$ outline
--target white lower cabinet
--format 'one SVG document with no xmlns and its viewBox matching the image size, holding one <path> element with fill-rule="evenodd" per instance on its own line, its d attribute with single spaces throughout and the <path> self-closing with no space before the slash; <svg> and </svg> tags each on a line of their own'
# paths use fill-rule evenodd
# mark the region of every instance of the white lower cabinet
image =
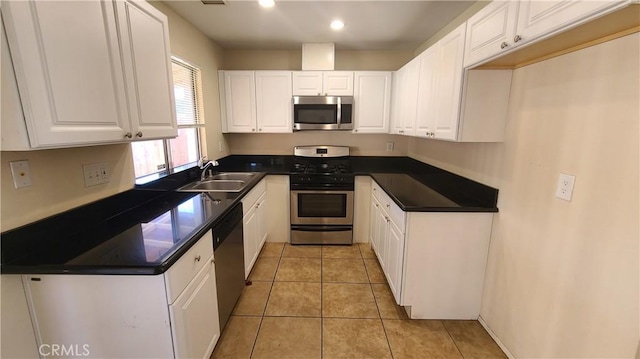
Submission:
<svg viewBox="0 0 640 359">
<path fill-rule="evenodd" d="M 245 273 L 245 279 L 247 279 L 267 238 L 266 201 L 266 180 L 264 179 L 259 183 L 242 199 L 243 211 L 243 229 L 244 251 Z"/>
<path fill-rule="evenodd" d="M 479 316 L 486 264 L 493 217 L 493 213 L 403 212 L 380 187 L 374 180 L 372 186 L 370 236 L 371 245 L 378 258 L 397 304 L 405 306 L 411 319 L 465 319 L 476 320 Z"/>
<path fill-rule="evenodd" d="M 218 316 L 216 281 L 215 276 L 215 269 L 212 256 L 190 284 L 169 308 L 174 340 L 174 352 L 176 358 L 209 358 L 220 335 Z"/>
<path fill-rule="evenodd" d="M 371 199 L 372 203 L 371 212 L 371 236 L 374 250 L 386 277 L 390 288 L 395 298 L 396 302 L 400 302 L 401 296 L 404 240 L 405 218 L 401 210 L 383 191 L 377 183 L 373 182 Z"/>
<path fill-rule="evenodd" d="M 80 356 L 94 358 L 209 358 L 220 335 L 218 316 L 213 248 L 211 232 L 208 232 L 163 275 L 22 275 L 22 281 L 40 355 L 44 357 L 65 357 Z M 64 348 L 65 352 L 53 352 L 54 347 Z"/>
</svg>

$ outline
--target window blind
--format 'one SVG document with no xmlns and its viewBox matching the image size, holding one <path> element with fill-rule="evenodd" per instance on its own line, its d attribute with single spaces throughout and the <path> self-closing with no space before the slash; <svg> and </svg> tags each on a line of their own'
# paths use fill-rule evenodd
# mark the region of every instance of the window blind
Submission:
<svg viewBox="0 0 640 359">
<path fill-rule="evenodd" d="M 199 69 L 174 58 L 172 60 L 172 66 L 177 122 L 178 126 L 190 126 L 203 124 L 202 116 L 199 110 L 200 93 L 199 78 Z"/>
</svg>

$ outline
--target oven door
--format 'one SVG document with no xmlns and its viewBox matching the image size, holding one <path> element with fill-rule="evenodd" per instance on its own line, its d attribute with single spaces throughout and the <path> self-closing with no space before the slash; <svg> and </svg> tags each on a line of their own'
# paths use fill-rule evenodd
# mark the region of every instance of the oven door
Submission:
<svg viewBox="0 0 640 359">
<path fill-rule="evenodd" d="M 353 224 L 353 191 L 331 190 L 293 190 L 291 193 L 291 225 L 347 225 L 349 226 Z"/>
</svg>

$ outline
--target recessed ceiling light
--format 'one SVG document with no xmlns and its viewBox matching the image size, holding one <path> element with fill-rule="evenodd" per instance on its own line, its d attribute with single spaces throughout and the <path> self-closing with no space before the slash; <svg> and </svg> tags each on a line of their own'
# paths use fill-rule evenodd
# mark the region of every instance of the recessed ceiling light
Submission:
<svg viewBox="0 0 640 359">
<path fill-rule="evenodd" d="M 333 21 L 332 21 L 331 25 L 330 25 L 333 30 L 340 30 L 344 27 L 344 23 L 340 20 L 335 20 Z"/>
<path fill-rule="evenodd" d="M 275 4 L 274 0 L 259 0 L 259 3 L 261 6 L 266 8 L 273 7 Z"/>
</svg>

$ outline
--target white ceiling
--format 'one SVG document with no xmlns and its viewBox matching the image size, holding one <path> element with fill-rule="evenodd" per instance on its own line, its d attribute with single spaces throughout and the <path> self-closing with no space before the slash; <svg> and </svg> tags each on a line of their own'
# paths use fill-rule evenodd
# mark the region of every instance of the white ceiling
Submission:
<svg viewBox="0 0 640 359">
<path fill-rule="evenodd" d="M 317 42 L 334 42 L 337 50 L 414 50 L 426 40 L 474 3 L 474 1 L 446 1 L 418 0 L 409 1 L 399 0 L 394 1 L 362 0 L 349 1 L 277 0 L 273 8 L 261 8 L 256 0 L 230 0 L 224 5 L 205 5 L 199 0 L 163 1 L 175 11 L 222 47 L 230 49 L 258 49 L 267 50 L 290 49 L 300 49 L 302 43 Z M 333 19 L 341 19 L 346 25 L 339 33 L 330 29 L 329 24 Z"/>
</svg>

